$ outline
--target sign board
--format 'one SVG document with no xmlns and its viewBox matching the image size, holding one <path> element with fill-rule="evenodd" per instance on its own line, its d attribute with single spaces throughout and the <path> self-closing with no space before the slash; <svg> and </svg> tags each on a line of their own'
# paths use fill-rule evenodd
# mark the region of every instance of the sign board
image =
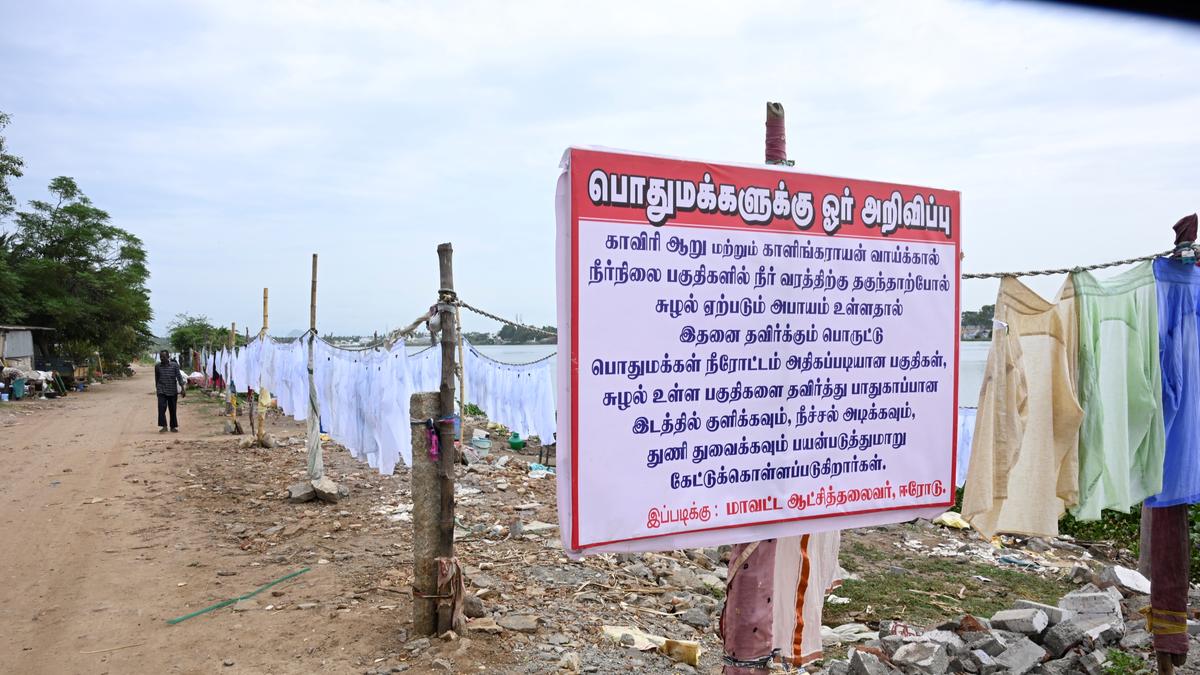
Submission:
<svg viewBox="0 0 1200 675">
<path fill-rule="evenodd" d="M 560 522 L 567 551 L 642 550 L 738 541 L 912 519 L 920 509 L 941 509 L 954 503 L 959 312 L 959 192 L 804 174 L 781 167 L 725 165 L 598 150 L 568 149 L 558 190 L 559 351 L 559 425 Z"/>
</svg>

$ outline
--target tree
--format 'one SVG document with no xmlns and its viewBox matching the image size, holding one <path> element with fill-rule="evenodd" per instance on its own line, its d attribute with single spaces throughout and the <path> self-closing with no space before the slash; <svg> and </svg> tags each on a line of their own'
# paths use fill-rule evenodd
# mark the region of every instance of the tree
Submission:
<svg viewBox="0 0 1200 675">
<path fill-rule="evenodd" d="M 12 234 L 0 232 L 0 323 L 16 323 L 21 320 L 22 306 L 20 287 L 20 279 L 13 268 L 15 261 L 13 250 L 15 243 L 15 238 Z"/>
<path fill-rule="evenodd" d="M 5 136 L 0 134 L 0 220 L 3 220 L 11 215 L 15 209 L 16 203 L 8 184 L 9 179 L 22 176 L 23 159 L 7 152 Z M 10 116 L 0 111 L 0 132 L 10 123 Z"/>
<path fill-rule="evenodd" d="M 995 305 L 984 305 L 979 311 L 966 311 L 962 312 L 961 321 L 962 326 L 967 327 L 983 327 L 990 328 L 994 317 Z"/>
<path fill-rule="evenodd" d="M 181 313 L 169 324 L 169 342 L 174 351 L 178 352 L 199 351 L 205 347 L 214 346 L 219 347 L 227 344 L 227 331 L 211 324 L 206 316 L 200 315 L 193 316 Z"/>
<path fill-rule="evenodd" d="M 16 213 L 17 228 L 8 258 L 19 281 L 23 308 L 21 315 L 23 322 L 55 328 L 55 339 L 68 350 L 68 355 L 78 360 L 97 350 L 108 361 L 130 361 L 148 346 L 152 337 L 148 325 L 152 315 L 146 283 L 149 275 L 144 247 L 138 237 L 109 223 L 109 214 L 93 205 L 72 178 L 63 176 L 53 179 L 48 187 L 54 201 L 31 200 L 29 210 Z"/>
<path fill-rule="evenodd" d="M 10 233 L 0 232 L 0 322 L 15 323 L 20 319 L 22 305 L 18 277 L 13 269 L 13 250 L 16 238 Z M 9 188 L 9 179 L 22 176 L 23 159 L 6 152 L 6 138 L 0 133 L 0 223 L 7 219 L 15 210 L 15 200 Z M 0 111 L 0 132 L 9 124 L 10 116 Z"/>
<path fill-rule="evenodd" d="M 515 326 L 507 324 L 499 331 L 498 336 L 503 342 L 511 344 L 519 344 L 534 343 L 548 338 L 548 336 L 524 326 Z M 540 330 L 552 333 L 556 333 L 556 328 L 551 326 L 543 326 Z"/>
</svg>

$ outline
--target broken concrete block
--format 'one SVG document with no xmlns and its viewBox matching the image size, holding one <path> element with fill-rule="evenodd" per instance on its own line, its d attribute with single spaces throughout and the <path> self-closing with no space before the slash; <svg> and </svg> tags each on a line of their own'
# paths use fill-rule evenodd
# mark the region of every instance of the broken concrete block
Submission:
<svg viewBox="0 0 1200 675">
<path fill-rule="evenodd" d="M 1074 617 L 1074 612 L 1053 606 L 1028 600 L 1021 599 L 1016 601 L 1013 605 L 1014 609 L 1036 609 L 1045 613 L 1048 620 L 1048 626 L 1052 626 Z"/>
<path fill-rule="evenodd" d="M 1082 623 L 1095 620 L 1100 620 L 1123 624 L 1123 618 L 1119 600 L 1114 599 L 1112 595 L 1104 592 L 1094 593 L 1073 592 L 1060 599 L 1058 603 L 1058 607 L 1075 612 L 1077 620 Z"/>
<path fill-rule="evenodd" d="M 956 656 L 966 651 L 966 643 L 959 635 L 949 630 L 936 630 L 925 633 L 922 637 L 926 641 L 944 646 L 950 656 Z"/>
<path fill-rule="evenodd" d="M 1150 595 L 1150 581 L 1139 572 L 1119 565 L 1105 567 L 1097 576 L 1097 585 L 1102 588 L 1115 587 L 1124 595 Z"/>
<path fill-rule="evenodd" d="M 1105 620 L 1098 620 L 1087 624 L 1083 624 L 1084 631 L 1083 642 L 1097 649 L 1118 642 L 1124 633 L 1124 624 L 1119 622 L 1115 624 Z"/>
<path fill-rule="evenodd" d="M 852 675 L 891 675 L 891 669 L 877 656 L 868 652 L 854 650 L 851 652 L 849 673 Z"/>
<path fill-rule="evenodd" d="M 1103 650 L 1096 650 L 1085 655 L 1080 658 L 1077 664 L 1077 672 L 1087 673 L 1089 675 L 1104 675 L 1107 658 L 1107 652 Z"/>
<path fill-rule="evenodd" d="M 1051 627 L 1046 633 L 1043 639 L 1043 645 L 1053 658 L 1057 659 L 1062 657 L 1067 651 L 1082 641 L 1084 636 L 1084 628 L 1074 620 L 1068 620 Z"/>
<path fill-rule="evenodd" d="M 989 633 L 968 642 L 967 645 L 968 650 L 975 651 L 982 651 L 993 657 L 997 656 L 1005 650 L 1006 646 Z"/>
<path fill-rule="evenodd" d="M 1142 649 L 1151 643 L 1153 635 L 1144 630 L 1139 629 L 1130 631 L 1120 640 L 1120 649 L 1128 651 L 1134 651 Z"/>
<path fill-rule="evenodd" d="M 930 642 L 913 642 L 905 645 L 898 650 L 892 658 L 893 663 L 908 671 L 931 675 L 941 675 L 947 672 L 949 665 L 949 658 L 946 648 L 942 645 Z"/>
<path fill-rule="evenodd" d="M 976 650 L 969 652 L 969 659 L 975 664 L 978 671 L 981 672 L 988 669 L 994 669 L 997 665 L 993 656 L 982 650 Z"/>
<path fill-rule="evenodd" d="M 1078 665 L 1078 657 L 1072 653 L 1063 658 L 1043 663 L 1038 671 L 1040 675 L 1073 675 L 1079 672 Z"/>
<path fill-rule="evenodd" d="M 310 501 L 316 498 L 316 493 L 310 481 L 303 481 L 289 487 L 288 490 L 289 495 L 288 500 L 292 503 L 302 503 Z"/>
<path fill-rule="evenodd" d="M 1014 675 L 1024 675 L 1032 670 L 1045 658 L 1046 654 L 1045 650 L 1027 638 L 1023 639 L 1013 644 L 995 659 L 997 664 L 1005 668 L 1004 672 Z"/>
<path fill-rule="evenodd" d="M 997 629 L 1020 633 L 1027 635 L 1039 635 L 1048 625 L 1048 618 L 1046 613 L 1039 609 L 1011 609 L 998 612 L 991 618 L 992 626 Z"/>
</svg>

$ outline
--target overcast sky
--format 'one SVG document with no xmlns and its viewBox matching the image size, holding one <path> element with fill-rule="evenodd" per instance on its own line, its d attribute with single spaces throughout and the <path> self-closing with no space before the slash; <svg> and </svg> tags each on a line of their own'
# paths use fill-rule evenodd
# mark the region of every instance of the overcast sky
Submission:
<svg viewBox="0 0 1200 675">
<path fill-rule="evenodd" d="M 154 2 L 6 2 L 0 13 L 0 109 L 13 115 L 8 146 L 26 160 L 26 175 L 13 186 L 20 199 L 41 198 L 51 177 L 68 174 L 120 226 L 142 237 L 149 250 L 156 333 L 179 311 L 258 329 L 262 286 L 271 287 L 272 333 L 307 328 L 310 253 L 321 254 L 318 327 L 325 333 L 368 333 L 405 324 L 431 302 L 437 284 L 436 243 L 454 242 L 456 286 L 466 301 L 538 324 L 554 323 L 554 190 L 561 150 L 570 145 L 597 145 L 714 161 L 761 162 L 765 101 L 782 101 L 788 112 L 788 154 L 807 172 L 961 190 L 965 271 L 1000 271 L 1098 262 L 1170 248 L 1172 223 L 1200 206 L 1200 31 L 1156 20 L 1035 4 L 1002 2 L 842 3 L 638 3 Z M 994 283 L 965 281 L 964 308 L 993 301 Z M 468 330 L 497 330 L 489 320 L 467 319 Z M 1052 295 L 1060 278 L 1034 282 L 1035 289 Z"/>
</svg>

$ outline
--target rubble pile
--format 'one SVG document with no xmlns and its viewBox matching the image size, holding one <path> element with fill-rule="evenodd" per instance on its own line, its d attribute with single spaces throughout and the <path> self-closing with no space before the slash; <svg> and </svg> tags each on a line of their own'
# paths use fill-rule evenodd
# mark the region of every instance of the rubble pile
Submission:
<svg viewBox="0 0 1200 675">
<path fill-rule="evenodd" d="M 846 660 L 828 662 L 821 672 L 831 675 L 941 675 L 948 673 L 1064 675 L 1070 673 L 1105 675 L 1114 671 L 1113 656 L 1117 652 L 1133 655 L 1130 664 L 1140 658 L 1148 660 L 1152 650 L 1152 639 L 1141 611 L 1149 604 L 1149 582 L 1139 572 L 1119 566 L 1108 566 L 1082 586 L 1061 598 L 1055 606 L 1022 600 L 986 619 L 965 615 L 927 630 L 897 621 L 881 621 L 877 638 L 852 647 Z M 1200 633 L 1200 623 L 1189 621 L 1187 630 L 1193 635 Z"/>
</svg>

